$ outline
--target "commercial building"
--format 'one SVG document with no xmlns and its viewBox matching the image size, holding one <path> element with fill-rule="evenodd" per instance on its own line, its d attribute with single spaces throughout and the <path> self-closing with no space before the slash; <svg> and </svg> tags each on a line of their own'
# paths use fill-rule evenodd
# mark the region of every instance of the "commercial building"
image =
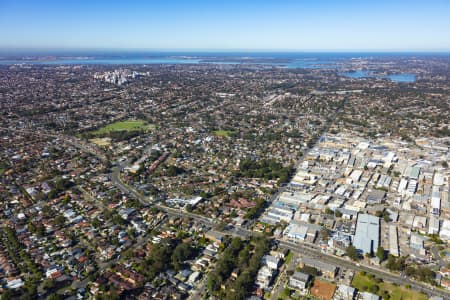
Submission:
<svg viewBox="0 0 450 300">
<path fill-rule="evenodd" d="M 338 269 L 337 267 L 331 264 L 325 263 L 318 260 L 307 257 L 303 257 L 300 263 L 300 267 L 306 266 L 313 267 L 321 271 L 323 276 L 332 279 L 334 279 L 337 273 Z"/>
<path fill-rule="evenodd" d="M 360 214 L 358 217 L 356 231 L 354 239 L 353 244 L 358 250 L 364 253 L 374 253 L 377 249 L 379 245 L 380 229 L 380 220 L 378 217 L 367 214 Z"/>
<path fill-rule="evenodd" d="M 289 287 L 302 291 L 306 289 L 311 278 L 311 275 L 296 271 L 289 279 Z"/>
<path fill-rule="evenodd" d="M 356 289 L 350 286 L 342 284 L 339 284 L 337 289 L 334 294 L 333 299 L 338 300 L 351 300 L 355 299 L 356 294 Z"/>
<path fill-rule="evenodd" d="M 431 201 L 431 214 L 438 216 L 439 216 L 440 212 L 441 204 L 441 200 L 439 188 L 438 186 L 433 186 L 432 190 Z"/>
<path fill-rule="evenodd" d="M 431 215 L 429 219 L 429 227 L 428 234 L 438 234 L 439 232 L 440 226 L 440 222 L 438 217 L 433 215 Z"/>
<path fill-rule="evenodd" d="M 450 239 L 450 220 L 444 220 L 441 227 L 439 235 L 441 239 L 445 240 L 445 241 Z"/>
<path fill-rule="evenodd" d="M 397 257 L 400 256 L 398 238 L 398 233 L 397 226 L 393 225 L 390 225 L 389 228 L 389 253 L 392 255 Z"/>
</svg>

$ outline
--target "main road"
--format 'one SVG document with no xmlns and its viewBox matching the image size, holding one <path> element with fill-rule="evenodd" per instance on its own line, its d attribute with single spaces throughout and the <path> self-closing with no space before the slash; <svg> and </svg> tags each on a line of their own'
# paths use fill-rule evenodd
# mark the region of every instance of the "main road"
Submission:
<svg viewBox="0 0 450 300">
<path fill-rule="evenodd" d="M 150 205 L 157 208 L 162 211 L 170 215 L 180 217 L 187 217 L 195 219 L 202 222 L 208 226 L 212 226 L 217 225 L 216 220 L 200 215 L 165 206 L 154 202 L 153 199 L 144 196 L 137 191 L 132 187 L 122 181 L 120 175 L 121 170 L 129 163 L 126 161 L 114 168 L 111 174 L 111 180 L 114 185 L 123 192 L 133 196 L 140 201 L 143 205 L 148 206 Z"/>
</svg>

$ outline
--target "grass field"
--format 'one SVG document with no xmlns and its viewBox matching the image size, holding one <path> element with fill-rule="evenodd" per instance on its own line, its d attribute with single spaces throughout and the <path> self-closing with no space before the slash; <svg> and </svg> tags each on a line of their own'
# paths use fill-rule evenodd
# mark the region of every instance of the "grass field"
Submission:
<svg viewBox="0 0 450 300">
<path fill-rule="evenodd" d="M 373 278 L 369 278 L 367 275 L 363 275 L 358 272 L 354 277 L 352 281 L 352 286 L 356 288 L 361 291 L 365 290 L 370 291 L 371 286 L 378 285 L 380 290 L 376 294 L 382 296 L 387 291 L 390 296 L 389 300 L 425 300 L 429 298 L 425 295 L 416 291 L 414 291 L 402 286 L 397 286 L 386 282 L 376 283 Z"/>
<path fill-rule="evenodd" d="M 236 133 L 235 131 L 227 130 L 215 130 L 217 131 L 213 131 L 213 134 L 217 136 L 224 137 L 229 137 L 235 135 Z"/>
<path fill-rule="evenodd" d="M 95 139 L 90 139 L 91 142 L 97 144 L 99 146 L 109 146 L 111 143 L 111 138 L 93 138 Z"/>
<path fill-rule="evenodd" d="M 148 130 L 153 129 L 156 127 L 155 126 L 151 124 L 147 124 L 145 121 L 141 120 L 129 120 L 125 121 L 119 121 L 105 126 L 99 129 L 92 132 L 95 135 L 100 135 L 111 132 L 116 131 L 133 131 Z"/>
</svg>

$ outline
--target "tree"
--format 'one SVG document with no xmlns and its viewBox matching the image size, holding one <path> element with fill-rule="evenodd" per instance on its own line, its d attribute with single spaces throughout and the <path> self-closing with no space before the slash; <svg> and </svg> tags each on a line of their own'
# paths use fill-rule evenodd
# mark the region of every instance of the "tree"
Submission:
<svg viewBox="0 0 450 300">
<path fill-rule="evenodd" d="M 191 204 L 187 204 L 185 208 L 186 211 L 188 212 L 192 212 L 193 210 L 193 206 Z"/>
<path fill-rule="evenodd" d="M 250 245 L 246 245 L 239 253 L 238 258 L 238 266 L 244 267 L 242 266 L 244 266 L 248 263 L 251 256 L 250 251 Z"/>
<path fill-rule="evenodd" d="M 376 214 L 377 217 L 381 217 L 383 218 L 385 222 L 389 222 L 391 221 L 389 212 L 385 210 L 383 211 L 379 210 L 381 211 L 377 211 Z"/>
<path fill-rule="evenodd" d="M 42 224 L 38 224 L 40 225 L 36 227 L 36 235 L 40 237 L 42 237 L 45 233 L 45 229 L 43 225 Z"/>
<path fill-rule="evenodd" d="M 24 285 L 26 291 L 22 296 L 21 298 L 28 299 L 33 299 L 37 298 L 38 293 L 37 292 L 37 288 L 36 284 L 32 282 L 27 280 Z"/>
<path fill-rule="evenodd" d="M 376 294 L 379 290 L 380 289 L 378 285 L 372 285 L 371 287 L 370 285 L 369 291 L 374 294 Z"/>
<path fill-rule="evenodd" d="M 207 284 L 207 288 L 210 293 L 212 294 L 217 291 L 220 287 L 221 278 L 218 275 L 214 270 L 213 272 L 211 272 L 208 278 Z"/>
<path fill-rule="evenodd" d="M 63 226 L 65 224 L 66 220 L 64 216 L 63 215 L 59 215 L 55 217 L 54 221 L 57 226 Z"/>
<path fill-rule="evenodd" d="M 154 214 L 160 213 L 158 212 L 160 211 L 159 208 L 155 207 L 151 207 L 150 210 L 151 213 Z"/>
<path fill-rule="evenodd" d="M 183 265 L 183 263 L 193 255 L 194 251 L 194 249 L 187 243 L 180 243 L 174 250 L 171 257 L 172 265 L 176 271 L 180 270 Z"/>
<path fill-rule="evenodd" d="M 238 277 L 235 282 L 234 281 L 233 288 L 234 292 L 228 293 L 226 299 L 244 299 L 248 297 L 248 287 L 252 286 L 254 280 L 250 274 L 249 271 L 243 271 Z"/>
<path fill-rule="evenodd" d="M 37 229 L 35 225 L 31 222 L 29 224 L 28 222 L 27 228 L 29 232 L 33 234 L 34 233 L 35 233 Z"/>
<path fill-rule="evenodd" d="M 435 234 L 430 234 L 429 236 L 431 241 L 432 241 L 437 244 L 444 244 L 443 240 L 439 238 L 439 235 Z"/>
<path fill-rule="evenodd" d="M 52 210 L 50 206 L 48 205 L 44 205 L 41 210 L 41 212 L 44 216 L 48 217 L 52 214 Z"/>
<path fill-rule="evenodd" d="M 397 258 L 390 254 L 389 253 L 386 265 L 387 268 L 392 271 L 401 271 L 405 270 L 406 266 L 406 259 L 405 257 L 401 257 Z"/>
<path fill-rule="evenodd" d="M 357 249 L 352 245 L 351 245 L 347 247 L 346 251 L 346 255 L 350 258 L 355 261 L 360 259 L 361 257 Z"/>
<path fill-rule="evenodd" d="M 167 169 L 167 176 L 172 177 L 176 176 L 185 172 L 186 171 L 182 168 L 178 167 L 174 165 L 170 165 Z"/>
<path fill-rule="evenodd" d="M 380 248 L 379 246 L 376 252 L 376 256 L 380 259 L 380 262 L 384 261 L 386 259 L 386 255 L 385 250 L 381 245 Z"/>
<path fill-rule="evenodd" d="M 435 275 L 436 275 L 434 271 L 425 267 L 418 267 L 408 266 L 405 271 L 405 274 L 410 277 L 412 277 L 421 281 L 426 282 L 430 284 L 435 284 L 435 279 L 434 281 Z"/>
<path fill-rule="evenodd" d="M 63 199 L 62 203 L 65 205 L 67 205 L 70 201 L 70 196 L 67 194 L 66 194 Z"/>
<path fill-rule="evenodd" d="M 199 194 L 199 196 L 205 199 L 209 198 L 210 196 L 208 193 L 202 190 Z"/>
<path fill-rule="evenodd" d="M 97 228 L 101 226 L 101 223 L 99 219 L 98 218 L 94 218 L 92 222 L 93 223 L 91 223 L 94 228 Z"/>
<path fill-rule="evenodd" d="M 45 279 L 47 280 L 44 280 L 42 287 L 46 290 L 48 290 L 52 289 L 55 285 L 54 281 L 50 279 Z"/>
<path fill-rule="evenodd" d="M 283 295 L 285 298 L 290 296 L 291 292 L 291 290 L 287 287 L 285 287 L 283 291 Z"/>
<path fill-rule="evenodd" d="M 56 197 L 58 193 L 58 191 L 54 189 L 53 189 L 48 193 L 47 197 L 48 199 L 52 199 L 56 198 Z"/>
<path fill-rule="evenodd" d="M 377 277 L 376 276 L 373 280 L 374 282 L 378 284 L 383 282 L 383 280 L 381 278 Z"/>
<path fill-rule="evenodd" d="M 65 298 L 61 295 L 54 293 L 50 295 L 47 299 L 48 300 L 61 300 Z"/>
<path fill-rule="evenodd" d="M 14 294 L 12 290 L 10 289 L 6 289 L 1 295 L 1 300 L 9 300 L 14 298 Z"/>
<path fill-rule="evenodd" d="M 62 191 L 66 190 L 75 184 L 68 179 L 61 178 L 57 180 L 56 179 L 55 185 L 55 189 L 58 191 Z"/>
<path fill-rule="evenodd" d="M 265 207 L 267 203 L 266 202 L 264 199 L 259 198 L 254 200 L 256 201 L 256 206 L 253 207 L 249 209 L 244 217 L 244 218 L 248 220 L 255 219 L 261 214 Z"/>
<path fill-rule="evenodd" d="M 112 218 L 112 222 L 116 225 L 122 225 L 126 223 L 124 219 L 118 214 L 114 214 Z"/>
</svg>

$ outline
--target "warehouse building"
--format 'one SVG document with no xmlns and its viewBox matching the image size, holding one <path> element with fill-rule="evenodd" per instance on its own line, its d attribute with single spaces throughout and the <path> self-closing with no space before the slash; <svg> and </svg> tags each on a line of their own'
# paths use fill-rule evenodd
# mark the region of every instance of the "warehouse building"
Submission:
<svg viewBox="0 0 450 300">
<path fill-rule="evenodd" d="M 363 253 L 374 253 L 377 249 L 379 245 L 380 229 L 380 220 L 378 217 L 367 214 L 359 214 L 358 217 L 356 231 L 354 239 L 353 244 L 357 249 Z"/>
</svg>

